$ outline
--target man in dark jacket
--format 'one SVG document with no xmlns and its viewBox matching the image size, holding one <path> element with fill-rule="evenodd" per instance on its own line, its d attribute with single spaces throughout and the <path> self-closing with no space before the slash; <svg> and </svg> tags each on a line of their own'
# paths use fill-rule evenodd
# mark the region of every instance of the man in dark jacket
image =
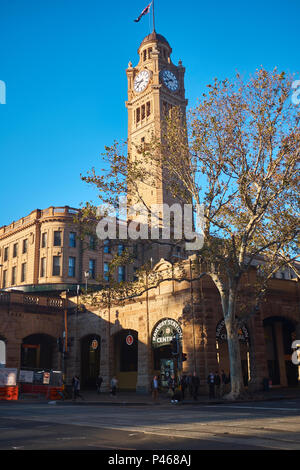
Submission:
<svg viewBox="0 0 300 470">
<path fill-rule="evenodd" d="M 217 398 L 220 398 L 221 396 L 221 379 L 219 374 L 217 370 L 215 373 L 214 381 L 216 389 L 216 394 Z"/>
<path fill-rule="evenodd" d="M 209 386 L 209 398 L 215 398 L 215 376 L 211 371 L 207 378 L 207 382 Z"/>
</svg>

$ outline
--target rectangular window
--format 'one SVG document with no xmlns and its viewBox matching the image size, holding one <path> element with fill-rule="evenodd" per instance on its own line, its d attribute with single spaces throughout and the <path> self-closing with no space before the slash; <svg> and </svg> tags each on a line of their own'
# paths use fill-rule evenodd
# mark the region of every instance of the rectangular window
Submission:
<svg viewBox="0 0 300 470">
<path fill-rule="evenodd" d="M 125 280 L 125 266 L 119 266 L 118 269 L 118 282 L 124 282 Z"/>
<path fill-rule="evenodd" d="M 7 286 L 7 270 L 4 270 L 3 273 L 3 277 L 2 288 L 6 288 Z"/>
<path fill-rule="evenodd" d="M 111 245 L 110 240 L 105 240 L 104 243 L 104 253 L 107 254 L 111 253 Z"/>
<path fill-rule="evenodd" d="M 47 245 L 47 232 L 43 232 L 45 233 L 42 233 L 42 240 L 41 244 L 42 248 L 45 248 Z"/>
<path fill-rule="evenodd" d="M 149 117 L 151 113 L 151 105 L 150 101 L 146 103 L 146 111 L 147 117 Z"/>
<path fill-rule="evenodd" d="M 42 258 L 41 259 L 41 274 L 40 272 L 41 277 L 45 277 L 46 275 L 46 258 L 44 257 Z"/>
<path fill-rule="evenodd" d="M 4 261 L 7 261 L 8 259 L 9 248 L 7 247 L 5 247 L 4 252 Z"/>
<path fill-rule="evenodd" d="M 136 122 L 139 123 L 140 121 L 140 108 L 137 108 L 136 113 Z"/>
<path fill-rule="evenodd" d="M 12 273 L 11 284 L 14 285 L 16 284 L 16 267 L 13 267 L 12 269 Z"/>
<path fill-rule="evenodd" d="M 89 235 L 89 249 L 91 250 L 95 250 L 96 248 L 96 241 L 95 237 L 91 235 L 90 237 Z"/>
<path fill-rule="evenodd" d="M 92 259 L 90 259 L 89 262 L 89 271 L 90 277 L 91 279 L 95 279 L 96 275 L 96 261 Z"/>
<path fill-rule="evenodd" d="M 61 246 L 61 231 L 54 231 L 54 246 Z"/>
<path fill-rule="evenodd" d="M 69 257 L 68 275 L 70 277 L 75 277 L 76 258 L 74 257 Z"/>
<path fill-rule="evenodd" d="M 25 282 L 26 280 L 26 263 L 22 263 L 21 270 L 21 282 Z"/>
<path fill-rule="evenodd" d="M 69 247 L 74 248 L 76 247 L 76 233 L 74 232 L 70 232 L 69 237 Z"/>
<path fill-rule="evenodd" d="M 118 247 L 118 255 L 120 256 L 124 251 L 124 245 L 123 244 L 119 244 Z"/>
<path fill-rule="evenodd" d="M 16 242 L 13 246 L 13 257 L 17 257 L 18 251 L 18 245 Z"/>
<path fill-rule="evenodd" d="M 22 253 L 25 254 L 27 253 L 28 247 L 28 239 L 24 239 L 23 242 L 23 246 Z"/>
<path fill-rule="evenodd" d="M 142 105 L 141 110 L 141 118 L 142 120 L 145 119 L 145 105 Z"/>
<path fill-rule="evenodd" d="M 104 262 L 104 279 L 105 281 L 109 281 L 109 264 L 108 262 Z"/>
<path fill-rule="evenodd" d="M 52 271 L 53 276 L 60 276 L 60 257 L 58 256 L 53 256 L 53 273 Z"/>
</svg>

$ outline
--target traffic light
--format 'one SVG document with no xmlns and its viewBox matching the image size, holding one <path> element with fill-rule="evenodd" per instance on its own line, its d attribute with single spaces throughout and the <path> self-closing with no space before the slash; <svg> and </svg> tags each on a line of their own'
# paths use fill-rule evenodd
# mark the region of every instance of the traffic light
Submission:
<svg viewBox="0 0 300 470">
<path fill-rule="evenodd" d="M 182 362 L 186 361 L 187 359 L 187 354 L 186 353 L 182 353 Z"/>
</svg>

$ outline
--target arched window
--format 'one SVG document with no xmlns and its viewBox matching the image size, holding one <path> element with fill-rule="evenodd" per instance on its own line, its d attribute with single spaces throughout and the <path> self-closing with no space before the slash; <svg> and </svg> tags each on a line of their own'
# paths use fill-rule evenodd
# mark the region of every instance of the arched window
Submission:
<svg viewBox="0 0 300 470">
<path fill-rule="evenodd" d="M 6 343 L 3 338 L 0 337 L 0 367 L 5 367 L 6 363 Z"/>
</svg>

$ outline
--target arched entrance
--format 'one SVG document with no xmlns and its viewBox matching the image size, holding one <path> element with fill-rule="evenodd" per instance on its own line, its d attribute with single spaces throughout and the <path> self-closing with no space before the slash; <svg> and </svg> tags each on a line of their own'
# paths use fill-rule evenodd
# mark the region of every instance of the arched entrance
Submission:
<svg viewBox="0 0 300 470">
<path fill-rule="evenodd" d="M 86 336 L 81 339 L 81 386 L 84 388 L 96 388 L 96 379 L 100 371 L 100 364 L 101 342 L 100 336 L 92 334 Z"/>
<path fill-rule="evenodd" d="M 115 374 L 118 380 L 118 388 L 125 390 L 136 390 L 138 366 L 138 331 L 127 329 L 119 332 L 114 335 L 114 368 Z"/>
<path fill-rule="evenodd" d="M 21 347 L 21 369 L 35 369 L 37 368 L 50 370 L 54 367 L 53 360 L 54 351 L 57 346 L 56 339 L 48 335 L 44 334 L 34 334 L 24 338 Z"/>
<path fill-rule="evenodd" d="M 220 370 L 224 370 L 227 375 L 230 373 L 230 365 L 228 348 L 227 339 L 227 335 L 225 323 L 223 318 L 218 324 L 216 330 L 216 342 L 217 358 Z M 245 325 L 240 328 L 238 333 L 240 342 L 241 363 L 244 385 L 247 386 L 250 378 L 250 362 L 249 341 L 250 339 L 248 330 Z"/>
<path fill-rule="evenodd" d="M 182 329 L 178 322 L 170 318 L 164 318 L 157 323 L 153 329 L 151 337 L 153 355 L 154 373 L 160 376 L 160 382 L 163 387 L 168 387 L 168 382 L 172 374 L 176 375 L 178 369 L 178 365 L 179 354 L 177 355 L 172 354 L 173 350 L 172 341 L 176 336 L 178 340 L 178 348 L 181 349 L 182 335 Z"/>
<path fill-rule="evenodd" d="M 265 319 L 263 323 L 267 358 L 268 372 L 273 385 L 290 386 L 298 386 L 298 367 L 292 363 L 291 356 L 293 352 L 291 346 L 294 339 L 295 339 L 296 327 L 292 321 L 284 317 L 278 316 L 274 316 Z"/>
</svg>

